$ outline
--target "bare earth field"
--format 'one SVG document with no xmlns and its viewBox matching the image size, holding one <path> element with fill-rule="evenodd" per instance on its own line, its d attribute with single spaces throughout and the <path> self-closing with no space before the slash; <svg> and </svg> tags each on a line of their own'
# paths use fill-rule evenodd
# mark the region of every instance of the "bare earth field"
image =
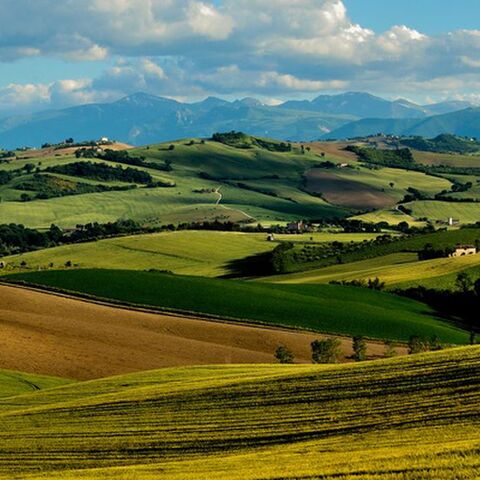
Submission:
<svg viewBox="0 0 480 480">
<path fill-rule="evenodd" d="M 299 363 L 310 363 L 310 342 L 324 335 L 244 325 L 239 325 L 122 309 L 16 287 L 0 286 L 0 368 L 84 380 L 99 378 L 138 371 L 179 366 L 226 364 L 257 364 L 274 362 L 273 352 L 279 344 L 287 345 L 295 354 Z M 371 342 L 369 346 L 369 353 L 373 359 L 382 356 L 384 352 L 384 344 Z M 342 338 L 342 347 L 346 361 L 351 352 L 351 338 Z M 404 354 L 404 348 L 398 348 L 399 353 Z"/>
<path fill-rule="evenodd" d="M 308 192 L 320 194 L 329 202 L 335 205 L 360 209 L 378 209 L 387 207 L 395 204 L 395 199 L 383 192 L 377 190 L 365 184 L 358 182 L 342 178 L 333 173 L 326 172 L 316 169 L 311 169 L 305 177 L 307 181 L 306 188 Z"/>
</svg>

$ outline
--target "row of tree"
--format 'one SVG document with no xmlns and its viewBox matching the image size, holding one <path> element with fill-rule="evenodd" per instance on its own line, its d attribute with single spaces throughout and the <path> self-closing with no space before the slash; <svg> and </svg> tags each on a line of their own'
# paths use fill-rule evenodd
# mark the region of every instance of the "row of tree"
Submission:
<svg viewBox="0 0 480 480">
<path fill-rule="evenodd" d="M 312 360 L 313 364 L 334 364 L 339 362 L 343 355 L 341 349 L 341 342 L 336 338 L 325 338 L 311 342 Z M 429 351 L 437 351 L 442 349 L 443 347 L 439 337 L 435 336 L 429 339 L 424 339 L 416 335 L 412 335 L 409 340 L 408 345 L 408 353 L 412 355 Z M 352 359 L 357 362 L 367 361 L 368 357 L 368 347 L 366 339 L 362 336 L 355 336 L 352 340 Z M 295 361 L 294 353 L 287 346 L 281 345 L 275 350 L 275 357 L 280 364 L 293 364 Z M 385 357 L 390 358 L 397 355 L 397 351 L 394 343 L 390 341 L 385 341 Z"/>
</svg>

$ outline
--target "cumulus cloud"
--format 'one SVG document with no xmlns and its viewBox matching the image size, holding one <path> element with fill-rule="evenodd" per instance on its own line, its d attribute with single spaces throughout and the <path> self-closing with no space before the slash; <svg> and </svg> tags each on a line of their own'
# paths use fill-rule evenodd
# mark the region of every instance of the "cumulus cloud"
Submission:
<svg viewBox="0 0 480 480">
<path fill-rule="evenodd" d="M 33 104 L 51 101 L 55 105 L 74 101 L 83 102 L 104 98 L 112 98 L 138 90 L 178 97 L 191 97 L 212 94 L 260 94 L 274 97 L 321 91 L 343 90 L 348 88 L 401 93 L 415 90 L 445 93 L 446 85 L 459 90 L 473 88 L 480 64 L 480 31 L 464 30 L 429 36 L 406 25 L 394 25 L 385 32 L 376 32 L 352 21 L 342 0 L 226 0 L 214 3 L 210 0 L 22 0 L 1 0 L 0 7 L 2 26 L 0 30 L 0 62 L 29 57 L 55 57 L 74 62 L 116 60 L 100 77 L 71 84 L 7 86 L 0 90 L 0 104 L 10 99 L 18 86 L 18 102 L 27 102 L 29 88 Z"/>
</svg>

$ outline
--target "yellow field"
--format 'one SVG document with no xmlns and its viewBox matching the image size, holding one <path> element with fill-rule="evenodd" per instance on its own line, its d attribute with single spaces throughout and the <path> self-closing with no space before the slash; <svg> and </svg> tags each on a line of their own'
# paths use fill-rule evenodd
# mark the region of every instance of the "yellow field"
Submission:
<svg viewBox="0 0 480 480">
<path fill-rule="evenodd" d="M 281 366 L 203 367 L 163 370 L 82 383 L 0 401 L 0 478 L 64 480 L 82 479 L 149 480 L 242 480 L 273 479 L 464 480 L 477 480 L 480 467 L 480 347 L 471 347 L 390 360 L 344 366 Z"/>
</svg>

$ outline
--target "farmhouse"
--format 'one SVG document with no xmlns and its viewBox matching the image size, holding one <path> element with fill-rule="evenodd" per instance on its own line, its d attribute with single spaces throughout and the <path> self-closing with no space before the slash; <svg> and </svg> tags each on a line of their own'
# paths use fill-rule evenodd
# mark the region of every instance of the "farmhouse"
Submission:
<svg viewBox="0 0 480 480">
<path fill-rule="evenodd" d="M 457 245 L 456 249 L 455 250 L 452 255 L 452 257 L 458 257 L 472 255 L 476 255 L 477 253 L 477 249 L 475 246 L 467 245 Z"/>
<path fill-rule="evenodd" d="M 287 230 L 291 233 L 303 233 L 301 232 L 305 231 L 305 225 L 303 221 L 299 221 L 297 222 L 293 222 L 288 224 L 287 226 Z"/>
</svg>

